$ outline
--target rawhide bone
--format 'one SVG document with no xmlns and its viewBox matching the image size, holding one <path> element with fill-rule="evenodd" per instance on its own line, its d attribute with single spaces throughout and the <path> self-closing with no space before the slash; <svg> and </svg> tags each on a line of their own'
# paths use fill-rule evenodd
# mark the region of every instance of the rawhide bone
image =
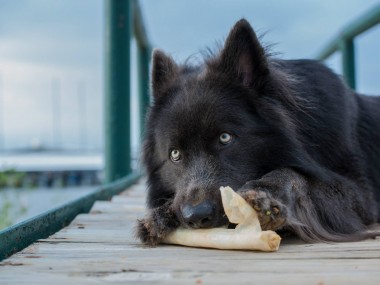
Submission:
<svg viewBox="0 0 380 285">
<path fill-rule="evenodd" d="M 220 189 L 224 210 L 230 222 L 237 225 L 235 229 L 220 228 L 202 229 L 191 229 L 179 228 L 170 234 L 164 239 L 163 243 L 183 245 L 187 246 L 223 249 L 246 250 L 273 251 L 277 251 L 281 240 L 280 236 L 273 231 L 262 231 L 258 218 L 257 213 L 244 199 L 229 187 L 221 187 Z"/>
</svg>

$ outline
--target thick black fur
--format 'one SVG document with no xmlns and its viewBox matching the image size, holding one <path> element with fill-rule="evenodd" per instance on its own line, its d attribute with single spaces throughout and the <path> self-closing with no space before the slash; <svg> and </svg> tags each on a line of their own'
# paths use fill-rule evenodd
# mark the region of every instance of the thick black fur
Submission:
<svg viewBox="0 0 380 285">
<path fill-rule="evenodd" d="M 161 51 L 155 50 L 153 56 L 152 87 L 154 102 L 147 119 L 143 159 L 148 178 L 148 212 L 145 218 L 138 221 L 137 236 L 145 243 L 152 245 L 159 243 L 165 236 L 180 225 L 187 226 L 182 217 L 183 205 L 211 201 L 216 208 L 210 227 L 225 225 L 227 221 L 222 208 L 219 187 L 228 185 L 239 192 L 260 214 L 261 223 L 264 229 L 287 230 L 296 234 L 305 241 L 354 241 L 376 236 L 376 232 L 368 231 L 369 226 L 379 222 L 380 198 L 380 98 L 360 95 L 348 88 L 338 76 L 321 63 L 311 60 L 278 60 L 267 55 L 248 22 L 243 19 L 236 23 L 219 53 L 205 60 L 204 64 L 197 66 L 179 65 Z M 219 135 L 225 132 L 232 135 L 232 141 L 226 145 L 219 143 Z M 173 149 L 179 149 L 181 156 L 179 161 L 171 161 L 170 154 Z"/>
</svg>

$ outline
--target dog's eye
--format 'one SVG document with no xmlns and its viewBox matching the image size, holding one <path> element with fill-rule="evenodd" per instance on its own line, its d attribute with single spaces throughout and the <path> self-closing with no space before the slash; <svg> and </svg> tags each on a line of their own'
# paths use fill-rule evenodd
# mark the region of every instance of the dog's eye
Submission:
<svg viewBox="0 0 380 285">
<path fill-rule="evenodd" d="M 232 135 L 228 133 L 225 132 L 221 134 L 219 138 L 219 141 L 220 143 L 225 145 L 231 142 L 232 140 Z"/>
<path fill-rule="evenodd" d="M 180 160 L 181 159 L 181 155 L 179 150 L 175 149 L 174 148 L 171 152 L 170 157 L 172 161 L 176 162 Z"/>
</svg>

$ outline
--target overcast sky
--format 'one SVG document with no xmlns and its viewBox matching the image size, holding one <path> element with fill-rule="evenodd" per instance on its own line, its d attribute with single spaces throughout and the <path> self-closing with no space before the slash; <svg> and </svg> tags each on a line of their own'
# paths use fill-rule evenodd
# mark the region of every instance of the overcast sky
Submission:
<svg viewBox="0 0 380 285">
<path fill-rule="evenodd" d="M 77 148 L 83 145 L 87 148 L 98 149 L 102 147 L 103 109 L 103 29 L 104 23 L 103 0 L 0 0 L 0 148 L 17 148 L 40 144 L 47 146 L 57 145 L 67 148 Z M 149 36 L 154 47 L 158 47 L 173 55 L 175 59 L 182 61 L 189 56 L 224 39 L 232 25 L 240 18 L 245 17 L 260 34 L 266 33 L 263 42 L 276 44 L 273 49 L 283 58 L 311 58 L 346 24 L 380 2 L 372 0 L 320 0 L 316 1 L 294 0 L 281 1 L 223 0 L 142 0 L 141 5 Z M 380 94 L 380 83 L 378 77 L 380 73 L 380 25 L 357 38 L 358 91 L 367 93 Z M 339 71 L 339 57 L 335 56 L 327 63 Z M 59 131 L 53 131 L 55 117 Z"/>
</svg>

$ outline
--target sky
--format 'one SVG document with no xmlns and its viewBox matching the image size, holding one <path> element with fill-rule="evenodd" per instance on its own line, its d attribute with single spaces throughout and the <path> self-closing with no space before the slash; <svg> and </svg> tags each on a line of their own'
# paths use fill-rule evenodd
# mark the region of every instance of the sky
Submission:
<svg viewBox="0 0 380 285">
<path fill-rule="evenodd" d="M 57 147 L 72 149 L 100 150 L 103 146 L 103 52 L 104 0 L 0 0 L 0 149 L 15 149 L 36 146 Z M 199 55 L 199 51 L 223 41 L 234 23 L 243 17 L 250 21 L 257 33 L 264 36 L 263 41 L 267 44 L 274 44 L 273 49 L 281 58 L 311 58 L 348 23 L 380 2 L 371 0 L 320 0 L 316 1 L 294 0 L 281 1 L 269 0 L 263 1 L 241 0 L 140 0 L 148 35 L 153 46 L 162 49 L 179 61 L 183 61 L 190 55 Z M 356 39 L 358 92 L 380 95 L 380 83 L 378 79 L 380 72 L 380 24 Z M 340 55 L 334 55 L 327 64 L 340 73 Z M 132 113 L 136 108 L 136 85 L 133 77 L 133 96 Z M 132 49 L 132 69 L 135 68 L 135 49 Z M 137 145 L 137 135 L 132 144 Z"/>
</svg>

